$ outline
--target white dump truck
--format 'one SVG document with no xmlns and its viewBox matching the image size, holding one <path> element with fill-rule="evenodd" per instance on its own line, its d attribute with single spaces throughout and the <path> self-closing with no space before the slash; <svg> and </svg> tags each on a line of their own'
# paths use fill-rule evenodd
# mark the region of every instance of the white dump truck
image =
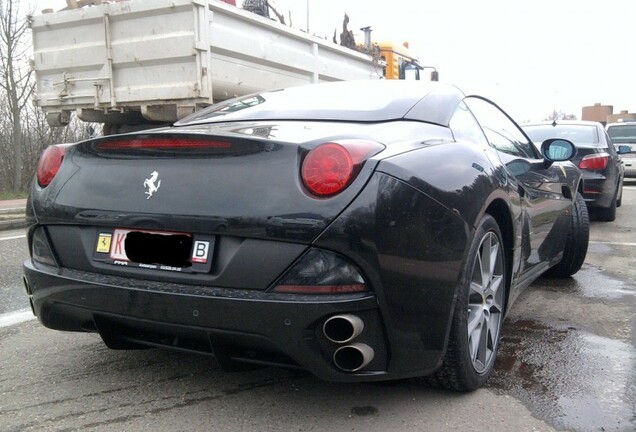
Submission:
<svg viewBox="0 0 636 432">
<path fill-rule="evenodd" d="M 30 20 L 33 38 L 33 66 L 36 78 L 35 104 L 43 109 L 50 126 L 68 125 L 72 111 L 76 112 L 81 120 L 106 124 L 106 133 L 125 131 L 132 127 L 173 122 L 214 102 L 259 91 L 327 81 L 382 78 L 384 74 L 393 73 L 393 67 L 387 67 L 386 60 L 404 52 L 382 46 L 387 55 L 371 56 L 307 34 L 218 0 L 129 0 L 32 16 Z M 400 65 L 411 68 L 417 64 L 415 59 L 401 56 Z"/>
</svg>

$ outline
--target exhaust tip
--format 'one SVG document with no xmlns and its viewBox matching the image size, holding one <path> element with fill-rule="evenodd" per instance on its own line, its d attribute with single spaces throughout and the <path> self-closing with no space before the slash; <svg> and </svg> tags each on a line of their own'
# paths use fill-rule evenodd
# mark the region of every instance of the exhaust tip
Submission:
<svg viewBox="0 0 636 432">
<path fill-rule="evenodd" d="M 326 338 L 332 342 L 337 343 L 348 343 L 358 336 L 364 330 L 364 322 L 358 316 L 350 314 L 346 314 L 342 315 L 336 315 L 326 320 L 323 326 L 323 332 Z"/>
<path fill-rule="evenodd" d="M 363 343 L 355 343 L 355 344 L 344 346 L 335 351 L 333 358 L 335 365 L 341 370 L 347 372 L 355 372 L 360 370 L 370 363 L 373 359 L 375 354 L 373 348 Z"/>
</svg>

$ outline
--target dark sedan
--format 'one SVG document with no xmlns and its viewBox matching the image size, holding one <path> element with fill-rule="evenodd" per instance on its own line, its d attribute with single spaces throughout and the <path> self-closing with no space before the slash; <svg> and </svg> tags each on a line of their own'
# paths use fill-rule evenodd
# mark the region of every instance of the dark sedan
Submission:
<svg viewBox="0 0 636 432">
<path fill-rule="evenodd" d="M 568 162 L 576 150 L 569 140 L 547 139 L 539 152 L 516 124 L 490 100 L 466 96 L 453 86 L 421 82 L 367 81 L 313 85 L 263 93 L 213 105 L 169 128 L 93 139 L 70 146 L 50 146 L 43 154 L 28 202 L 30 259 L 24 263 L 26 288 L 35 314 L 45 326 L 58 330 L 98 332 L 109 348 L 122 349 L 150 346 L 214 355 L 222 367 L 232 371 L 247 365 L 271 365 L 305 369 L 325 380 L 364 381 L 417 377 L 454 390 L 467 391 L 484 385 L 494 366 L 502 321 L 519 292 L 545 271 L 561 277 L 577 273 L 586 255 L 589 226 L 579 170 Z"/>
<path fill-rule="evenodd" d="M 540 143 L 549 138 L 563 138 L 572 141 L 577 148 L 577 154 L 572 161 L 583 171 L 583 197 L 596 219 L 604 221 L 613 221 L 616 217 L 616 209 L 621 205 L 624 174 L 624 166 L 617 150 L 602 125 L 598 122 L 584 121 L 556 121 L 528 124 L 521 127 L 535 143 Z"/>
</svg>

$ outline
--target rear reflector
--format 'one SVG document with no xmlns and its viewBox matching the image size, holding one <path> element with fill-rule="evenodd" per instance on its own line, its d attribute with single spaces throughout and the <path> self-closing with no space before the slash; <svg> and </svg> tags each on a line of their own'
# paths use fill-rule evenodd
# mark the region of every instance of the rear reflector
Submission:
<svg viewBox="0 0 636 432">
<path fill-rule="evenodd" d="M 57 174 L 62 163 L 66 150 L 64 146 L 51 145 L 45 149 L 40 158 L 37 169 L 37 177 L 38 183 L 41 187 L 45 187 L 49 185 Z"/>
<path fill-rule="evenodd" d="M 312 248 L 294 265 L 284 275 L 275 286 L 273 291 L 280 293 L 313 294 L 342 294 L 368 291 L 368 287 L 358 268 L 343 257 L 333 252 Z"/>
<path fill-rule="evenodd" d="M 41 226 L 34 230 L 31 242 L 31 255 L 34 261 L 51 266 L 57 266 L 56 261 L 54 257 L 46 234 L 43 227 Z"/>
<path fill-rule="evenodd" d="M 344 140 L 340 141 L 324 143 L 311 150 L 304 159 L 301 169 L 301 178 L 307 189 L 314 195 L 320 197 L 327 197 L 335 195 L 347 188 L 354 180 L 367 160 L 384 149 L 383 145 L 373 141 L 353 140 Z"/>
<path fill-rule="evenodd" d="M 142 138 L 126 139 L 103 142 L 97 145 L 98 149 L 103 150 L 147 149 L 227 149 L 232 147 L 232 143 L 222 141 L 202 139 L 182 138 L 151 138 Z"/>
<path fill-rule="evenodd" d="M 578 168 L 582 169 L 595 170 L 600 170 L 605 169 L 608 163 L 609 159 L 609 155 L 603 153 L 590 155 L 585 156 L 579 163 Z"/>
<path fill-rule="evenodd" d="M 602 191 L 591 189 L 585 189 L 584 187 L 583 193 L 586 194 L 590 195 L 591 194 L 598 194 L 598 195 L 602 194 Z"/>
<path fill-rule="evenodd" d="M 338 294 L 362 292 L 367 290 L 365 284 L 352 284 L 350 285 L 328 285 L 324 286 L 316 285 L 279 285 L 275 288 L 275 292 L 282 293 L 311 294 Z"/>
</svg>

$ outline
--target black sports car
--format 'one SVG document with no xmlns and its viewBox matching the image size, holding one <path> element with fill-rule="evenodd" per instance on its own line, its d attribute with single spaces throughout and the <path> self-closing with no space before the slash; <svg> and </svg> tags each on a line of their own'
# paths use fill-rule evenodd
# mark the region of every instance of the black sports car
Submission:
<svg viewBox="0 0 636 432">
<path fill-rule="evenodd" d="M 30 259 L 24 263 L 26 288 L 35 314 L 45 326 L 59 330 L 98 332 L 110 348 L 162 347 L 214 355 L 221 366 L 231 370 L 246 364 L 302 368 L 325 380 L 354 381 L 421 377 L 454 390 L 471 390 L 483 385 L 493 369 L 503 317 L 519 292 L 545 271 L 567 277 L 580 269 L 586 253 L 589 225 L 586 207 L 580 194 L 581 172 L 569 162 L 576 150 L 568 140 L 547 139 L 540 154 L 513 120 L 487 99 L 462 94 L 457 88 L 444 84 L 395 81 L 367 81 L 319 84 L 248 96 L 211 106 L 168 128 L 90 140 L 69 146 L 50 146 L 43 154 L 28 202 Z"/>
</svg>

